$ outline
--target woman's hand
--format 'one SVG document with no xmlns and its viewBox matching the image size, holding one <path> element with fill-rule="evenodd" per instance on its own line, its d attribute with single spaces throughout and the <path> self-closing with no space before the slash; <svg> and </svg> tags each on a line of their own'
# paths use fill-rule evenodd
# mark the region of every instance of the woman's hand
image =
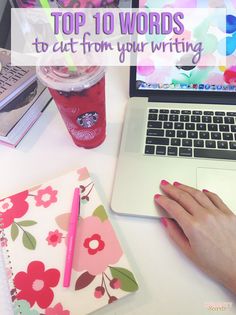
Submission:
<svg viewBox="0 0 236 315">
<path fill-rule="evenodd" d="M 172 219 L 162 218 L 162 222 L 166 228 L 167 232 L 170 237 L 185 254 L 188 257 L 207 274 L 214 278 L 236 294 L 236 217 L 232 212 L 217 195 L 206 190 L 201 191 L 176 182 L 172 185 L 164 180 L 161 183 L 161 188 L 165 195 L 155 195 L 155 202 L 167 211 Z"/>
</svg>

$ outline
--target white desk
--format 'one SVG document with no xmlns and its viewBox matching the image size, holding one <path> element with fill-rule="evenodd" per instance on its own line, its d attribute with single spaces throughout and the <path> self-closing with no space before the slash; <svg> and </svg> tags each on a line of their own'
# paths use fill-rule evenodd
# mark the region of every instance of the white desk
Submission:
<svg viewBox="0 0 236 315">
<path fill-rule="evenodd" d="M 236 298 L 223 288 L 204 275 L 183 256 L 172 244 L 168 239 L 164 230 L 158 220 L 117 216 L 110 212 L 114 226 L 120 236 L 121 241 L 128 254 L 129 259 L 136 273 L 140 286 L 139 291 L 97 312 L 96 315 L 177 315 L 236 314 Z M 110 68 L 107 74 L 107 137 L 105 142 L 102 146 L 92 150 L 86 150 L 75 147 L 53 102 L 32 129 L 23 140 L 16 150 L 0 146 L 0 192 L 3 197 L 57 176 L 80 166 L 86 165 L 95 179 L 102 198 L 105 204 L 109 205 L 111 197 L 114 176 L 125 108 L 128 98 L 128 68 Z M 205 304 L 210 303 L 223 303 L 228 302 L 232 303 L 232 307 L 224 311 L 208 311 Z M 0 311 L 0 315 L 5 315 Z"/>
</svg>

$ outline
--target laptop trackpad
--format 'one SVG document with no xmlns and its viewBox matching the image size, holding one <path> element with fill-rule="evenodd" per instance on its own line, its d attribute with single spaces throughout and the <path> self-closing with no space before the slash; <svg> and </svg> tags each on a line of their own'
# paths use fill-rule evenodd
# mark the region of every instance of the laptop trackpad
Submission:
<svg viewBox="0 0 236 315">
<path fill-rule="evenodd" d="M 197 168 L 197 188 L 201 190 L 206 189 L 215 193 L 219 195 L 219 196 L 230 209 L 236 214 L 236 196 L 235 198 L 236 192 L 236 170 L 211 169 L 205 168 Z"/>
</svg>

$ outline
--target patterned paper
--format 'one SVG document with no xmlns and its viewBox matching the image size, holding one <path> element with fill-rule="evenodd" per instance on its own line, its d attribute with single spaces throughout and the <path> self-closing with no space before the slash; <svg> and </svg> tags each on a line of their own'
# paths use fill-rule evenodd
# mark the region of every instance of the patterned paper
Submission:
<svg viewBox="0 0 236 315">
<path fill-rule="evenodd" d="M 9 278 L 13 278 L 14 285 L 11 290 L 14 311 L 14 315 L 76 315 L 87 314 L 128 294 L 137 290 L 138 285 L 132 272 L 106 212 L 95 190 L 94 183 L 85 167 L 42 185 L 7 198 L 0 200 L 0 215 L 4 229 L 0 237 L 0 246 L 9 251 L 12 270 L 9 270 Z M 80 187 L 82 195 L 81 202 L 81 214 L 78 222 L 71 283 L 70 288 L 62 288 L 66 252 L 67 232 L 71 206 L 75 187 Z"/>
</svg>

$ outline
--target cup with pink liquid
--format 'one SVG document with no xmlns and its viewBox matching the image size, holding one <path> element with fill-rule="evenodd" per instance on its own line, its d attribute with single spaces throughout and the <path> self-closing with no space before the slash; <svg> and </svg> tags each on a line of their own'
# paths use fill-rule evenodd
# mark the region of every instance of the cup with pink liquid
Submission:
<svg viewBox="0 0 236 315">
<path fill-rule="evenodd" d="M 47 86 L 54 100 L 68 130 L 75 144 L 80 147 L 88 148 L 94 148 L 100 145 L 106 138 L 106 120 L 105 97 L 105 71 L 104 67 L 93 66 L 89 67 L 77 67 L 72 71 L 67 67 L 39 66 L 37 69 L 37 74 L 42 83 Z"/>
</svg>

